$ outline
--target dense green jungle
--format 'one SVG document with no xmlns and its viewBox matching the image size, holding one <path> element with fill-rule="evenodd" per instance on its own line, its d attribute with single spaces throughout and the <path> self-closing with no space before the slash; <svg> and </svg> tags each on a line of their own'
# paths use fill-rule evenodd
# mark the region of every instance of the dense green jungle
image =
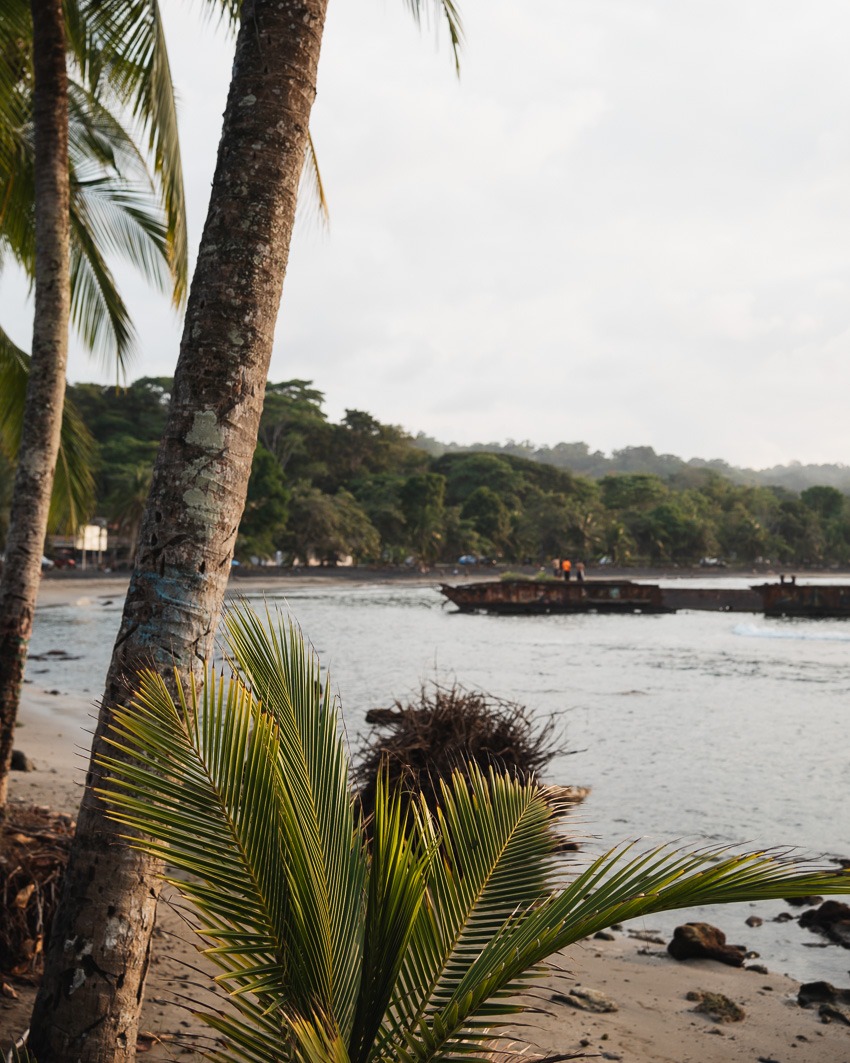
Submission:
<svg viewBox="0 0 850 1063">
<path fill-rule="evenodd" d="M 411 435 L 362 411 L 348 409 L 339 424 L 330 422 L 324 410 L 324 395 L 306 380 L 269 384 L 236 553 L 242 563 L 273 558 L 288 564 L 309 560 L 332 564 L 349 557 L 358 563 L 455 562 L 462 556 L 539 564 L 559 555 L 618 565 L 695 564 L 704 559 L 744 566 L 760 563 L 829 566 L 850 563 L 850 504 L 839 466 L 821 466 L 823 482 L 811 482 L 819 469 L 792 466 L 756 473 L 715 462 L 688 461 L 638 446 L 615 452 L 609 458 L 579 442 L 538 449 L 529 444 L 480 444 L 466 449 Z M 168 406 L 171 381 L 167 378 L 143 378 L 124 388 L 83 383 L 69 388 L 69 397 L 94 439 L 96 507 L 92 515 L 106 519 L 128 562 L 131 557 Z M 11 490 L 11 467 L 0 463 L 0 536 L 5 535 L 5 512 Z"/>
</svg>

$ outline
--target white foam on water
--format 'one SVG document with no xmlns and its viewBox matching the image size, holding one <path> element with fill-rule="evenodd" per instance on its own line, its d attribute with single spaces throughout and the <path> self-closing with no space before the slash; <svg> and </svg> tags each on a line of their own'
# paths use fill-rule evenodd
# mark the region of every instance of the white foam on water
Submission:
<svg viewBox="0 0 850 1063">
<path fill-rule="evenodd" d="M 732 634 L 745 637 L 756 638 L 839 642 L 850 642 L 850 632 L 820 631 L 796 627 L 792 629 L 784 628 L 760 627 L 754 624 L 743 623 L 733 626 Z"/>
</svg>

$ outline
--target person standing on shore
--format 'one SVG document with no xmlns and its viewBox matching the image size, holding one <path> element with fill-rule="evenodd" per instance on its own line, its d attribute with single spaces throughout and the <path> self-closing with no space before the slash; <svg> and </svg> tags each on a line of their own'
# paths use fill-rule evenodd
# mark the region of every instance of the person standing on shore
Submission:
<svg viewBox="0 0 850 1063">
<path fill-rule="evenodd" d="M 563 578 L 565 581 L 569 581 L 571 577 L 571 560 L 564 558 L 561 564 Z"/>
</svg>

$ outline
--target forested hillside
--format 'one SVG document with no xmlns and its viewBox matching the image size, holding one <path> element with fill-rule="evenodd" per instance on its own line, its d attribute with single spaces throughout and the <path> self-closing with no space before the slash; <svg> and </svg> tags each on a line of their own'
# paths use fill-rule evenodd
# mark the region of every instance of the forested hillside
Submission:
<svg viewBox="0 0 850 1063">
<path fill-rule="evenodd" d="M 552 447 L 538 447 L 528 442 L 480 443 L 467 447 L 454 443 L 442 443 L 420 432 L 414 441 L 432 456 L 460 452 L 487 452 L 517 456 L 565 468 L 577 473 L 595 478 L 618 473 L 644 473 L 666 477 L 693 469 L 710 470 L 736 483 L 754 486 L 777 486 L 800 492 L 811 486 L 831 486 L 850 494 L 850 466 L 842 464 L 804 465 L 798 462 L 758 470 L 733 466 L 719 459 L 693 458 L 686 460 L 671 454 L 659 454 L 650 446 L 631 446 L 616 450 L 609 456 L 600 451 L 592 451 L 584 442 L 560 443 Z"/>
<path fill-rule="evenodd" d="M 414 439 L 398 427 L 382 424 L 363 411 L 349 410 L 338 425 L 329 421 L 323 409 L 323 394 L 305 380 L 269 385 L 236 554 L 241 561 L 282 557 L 285 564 L 309 558 L 331 563 L 351 555 L 357 562 L 454 561 L 465 555 L 544 563 L 557 555 L 623 564 L 671 562 L 689 564 L 711 556 L 733 563 L 840 564 L 850 563 L 850 499 L 831 483 L 810 485 L 799 493 L 785 487 L 741 483 L 713 468 L 654 453 L 650 448 L 632 448 L 607 459 L 578 443 L 527 454 L 522 446 L 460 450 Z M 170 380 L 146 377 L 120 392 L 94 384 L 71 388 L 72 399 L 98 443 L 97 511 L 130 547 L 135 539 L 169 399 Z M 0 466 L 0 505 L 9 476 L 8 466 Z M 652 456 L 661 464 L 647 471 Z"/>
</svg>

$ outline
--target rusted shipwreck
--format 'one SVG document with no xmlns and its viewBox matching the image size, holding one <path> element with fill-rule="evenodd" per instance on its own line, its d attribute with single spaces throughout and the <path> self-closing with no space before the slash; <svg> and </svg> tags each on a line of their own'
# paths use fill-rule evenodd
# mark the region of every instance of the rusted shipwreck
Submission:
<svg viewBox="0 0 850 1063">
<path fill-rule="evenodd" d="M 481 581 L 459 585 L 441 584 L 441 592 L 463 612 L 485 612 L 501 614 L 535 614 L 597 612 L 614 613 L 671 613 L 682 609 L 710 611 L 761 613 L 769 617 L 850 618 L 850 585 L 800 584 L 788 581 L 738 588 L 705 587 L 701 588 L 667 587 L 624 580 L 590 580 L 583 582 L 523 579 Z"/>
<path fill-rule="evenodd" d="M 763 612 L 767 616 L 777 616 L 823 618 L 850 618 L 850 585 L 801 584 L 794 582 L 783 581 L 779 583 L 765 584 L 752 588 L 761 595 Z"/>
<path fill-rule="evenodd" d="M 460 585 L 441 584 L 441 592 L 463 612 L 483 611 L 504 614 L 525 614 L 591 612 L 659 613 L 675 611 L 664 603 L 661 589 L 656 585 L 634 583 L 627 580 L 595 580 L 583 582 L 566 582 L 523 579 L 490 580 Z"/>
</svg>

